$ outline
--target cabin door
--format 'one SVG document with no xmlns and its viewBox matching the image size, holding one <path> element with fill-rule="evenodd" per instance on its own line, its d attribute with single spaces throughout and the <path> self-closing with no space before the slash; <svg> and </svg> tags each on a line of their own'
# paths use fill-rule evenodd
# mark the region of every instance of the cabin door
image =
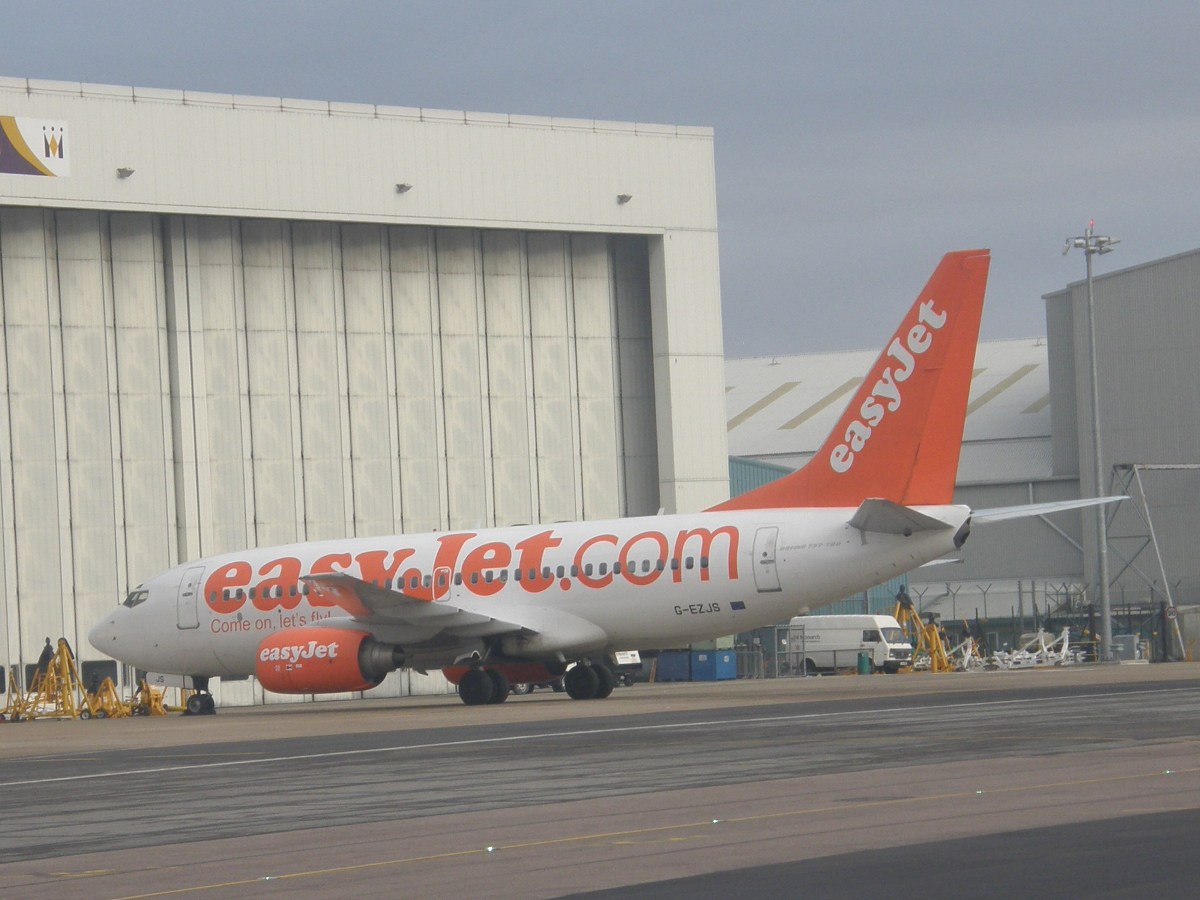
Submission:
<svg viewBox="0 0 1200 900">
<path fill-rule="evenodd" d="M 753 567 L 755 584 L 758 592 L 780 592 L 781 588 L 776 563 L 776 550 L 779 528 L 775 526 L 757 528 L 753 549 L 754 559 Z"/>
</svg>

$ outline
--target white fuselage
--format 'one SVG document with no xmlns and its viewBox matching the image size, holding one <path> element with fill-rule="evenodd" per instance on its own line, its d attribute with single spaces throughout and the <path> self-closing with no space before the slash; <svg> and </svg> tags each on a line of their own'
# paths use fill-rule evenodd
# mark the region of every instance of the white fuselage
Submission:
<svg viewBox="0 0 1200 900">
<path fill-rule="evenodd" d="M 362 617 L 307 589 L 306 576 L 343 573 L 382 589 L 519 625 L 534 636 L 529 657 L 560 658 L 613 650 L 673 647 L 787 621 L 802 607 L 817 608 L 921 565 L 954 549 L 954 536 L 971 512 L 961 505 L 917 508 L 948 526 L 907 536 L 861 531 L 847 524 L 854 509 L 794 509 L 731 511 L 306 543 L 213 556 L 174 568 L 144 583 L 145 602 L 116 608 L 89 635 L 94 646 L 127 663 L 156 672 L 233 677 L 253 674 L 259 643 L 276 632 L 313 625 L 370 631 L 376 638 L 406 648 L 409 666 L 434 667 L 455 663 L 468 644 L 438 640 L 436 631 L 390 624 L 385 616 Z M 589 623 L 590 630 L 574 632 L 563 623 Z"/>
</svg>

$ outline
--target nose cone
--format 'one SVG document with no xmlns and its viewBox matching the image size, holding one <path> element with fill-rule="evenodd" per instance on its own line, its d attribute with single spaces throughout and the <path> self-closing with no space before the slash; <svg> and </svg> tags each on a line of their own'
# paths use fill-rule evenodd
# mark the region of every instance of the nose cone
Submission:
<svg viewBox="0 0 1200 900">
<path fill-rule="evenodd" d="M 118 642 L 119 618 L 118 612 L 113 612 L 108 614 L 89 631 L 88 636 L 89 643 L 97 650 L 107 655 L 118 658 L 117 646 Z"/>
</svg>

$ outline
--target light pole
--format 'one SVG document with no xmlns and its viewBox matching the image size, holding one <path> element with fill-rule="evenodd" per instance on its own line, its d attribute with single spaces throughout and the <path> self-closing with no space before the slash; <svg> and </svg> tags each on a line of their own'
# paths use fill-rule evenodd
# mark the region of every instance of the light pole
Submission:
<svg viewBox="0 0 1200 900">
<path fill-rule="evenodd" d="M 1087 305 L 1091 390 L 1091 426 L 1096 484 L 1095 497 L 1103 497 L 1106 486 L 1103 481 L 1102 455 L 1100 439 L 1098 377 L 1094 305 L 1092 256 L 1111 252 L 1118 239 L 1094 234 L 1094 220 L 1090 220 L 1083 236 L 1067 237 L 1063 250 L 1064 256 L 1072 249 L 1084 249 L 1086 264 Z M 1106 510 L 1102 503 L 1096 506 L 1100 595 L 1101 603 L 1101 659 L 1108 662 L 1112 660 L 1112 637 L 1108 563 Z"/>
</svg>

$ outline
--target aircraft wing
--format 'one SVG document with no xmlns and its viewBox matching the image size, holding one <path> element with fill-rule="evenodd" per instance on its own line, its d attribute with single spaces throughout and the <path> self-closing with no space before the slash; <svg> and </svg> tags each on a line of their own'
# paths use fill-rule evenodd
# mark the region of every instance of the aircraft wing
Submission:
<svg viewBox="0 0 1200 900">
<path fill-rule="evenodd" d="M 418 644 L 433 640 L 477 638 L 487 636 L 529 634 L 533 631 L 518 623 L 502 620 L 465 609 L 445 600 L 432 602 L 410 596 L 400 591 L 370 583 L 344 573 L 309 575 L 303 578 L 312 588 L 312 599 L 330 602 L 339 607 L 359 622 L 384 628 L 393 635 L 404 635 L 404 643 Z"/>
<path fill-rule="evenodd" d="M 1060 511 L 1113 503 L 1128 499 L 1126 495 L 1095 498 L 1086 498 L 1074 500 L 1050 502 L 974 510 L 971 518 L 973 523 L 985 523 L 1025 517 L 1040 516 Z"/>
</svg>

